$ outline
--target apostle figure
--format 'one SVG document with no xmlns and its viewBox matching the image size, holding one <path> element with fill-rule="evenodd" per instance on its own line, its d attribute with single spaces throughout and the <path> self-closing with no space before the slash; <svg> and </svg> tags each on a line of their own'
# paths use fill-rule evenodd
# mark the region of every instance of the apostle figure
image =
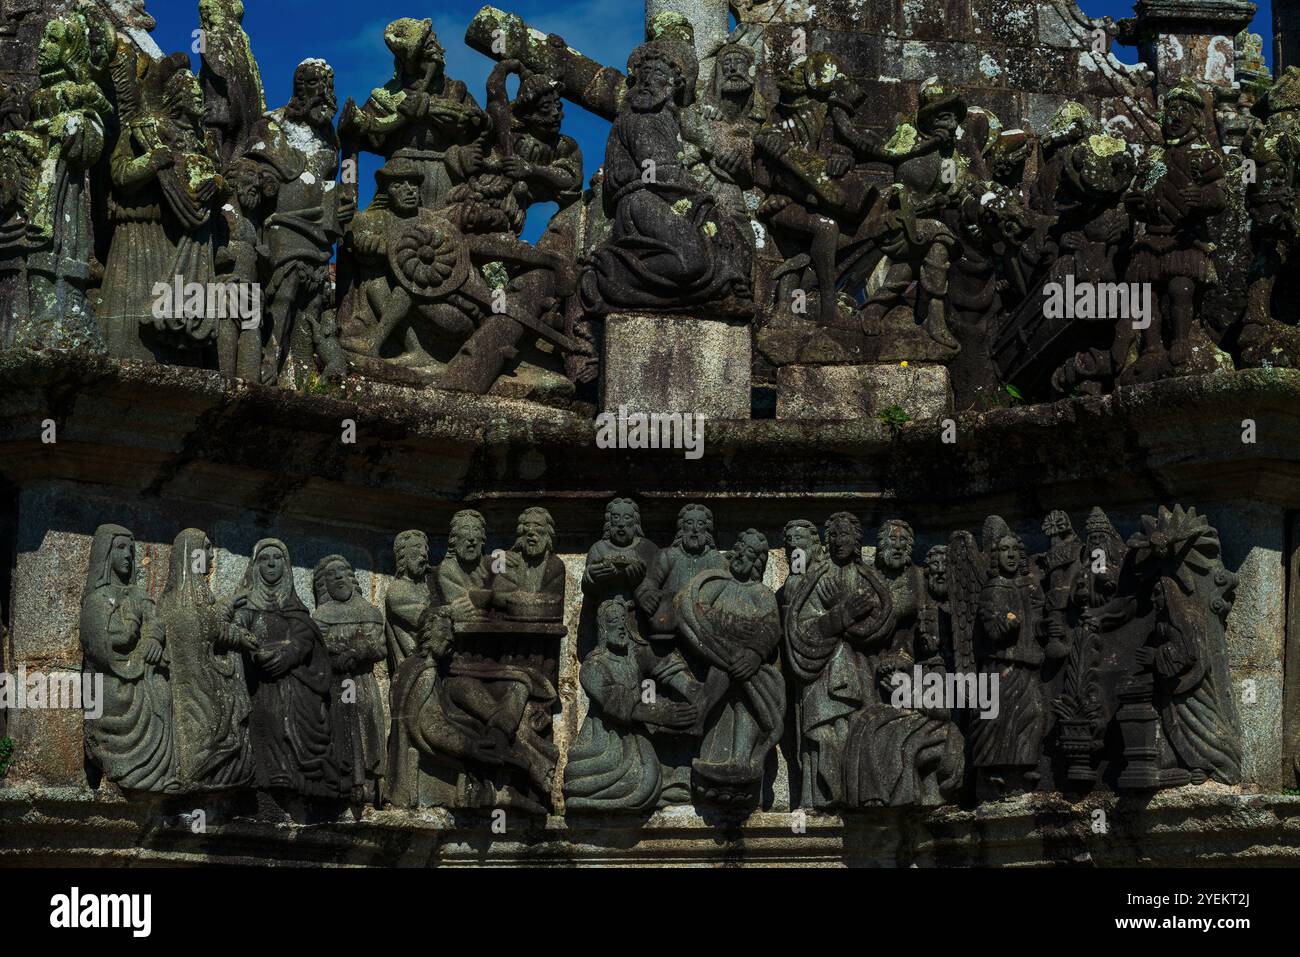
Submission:
<svg viewBox="0 0 1300 957">
<path fill-rule="evenodd" d="M 231 642 L 228 626 L 221 619 L 207 579 L 213 565 L 213 546 L 204 531 L 187 528 L 177 536 L 171 547 L 168 580 L 158 606 L 158 619 L 164 629 L 169 656 L 175 724 L 178 779 L 184 784 L 206 787 L 237 787 L 253 783 L 253 768 L 249 724 L 251 706 L 239 647 Z"/>
<path fill-rule="evenodd" d="M 757 801 L 769 752 L 782 735 L 786 701 L 784 681 L 775 663 L 782 630 L 775 594 L 763 582 L 769 548 L 766 537 L 752 528 L 742 533 L 728 556 L 727 570 L 706 570 L 697 575 L 675 599 L 681 640 L 704 665 L 699 708 L 705 719 L 706 730 L 698 758 L 692 764 L 695 792 L 701 799 L 722 804 L 751 804 Z"/>
<path fill-rule="evenodd" d="M 452 617 L 459 621 L 478 620 L 486 617 L 491 600 L 491 566 L 484 556 L 486 541 L 486 522 L 481 513 L 472 509 L 458 511 L 451 519 L 448 541 L 448 552 L 438 567 L 436 579 L 440 604 L 450 606 Z"/>
<path fill-rule="evenodd" d="M 373 665 L 385 655 L 384 622 L 380 612 L 363 597 L 353 569 L 341 555 L 329 555 L 319 561 L 314 572 L 315 620 L 320 628 L 330 659 L 334 678 L 332 706 L 336 739 L 344 764 L 351 769 L 350 791 L 353 800 L 377 803 L 384 765 L 385 723 L 383 704 Z"/>
<path fill-rule="evenodd" d="M 711 569 L 724 570 L 728 564 L 716 547 L 713 534 L 713 514 L 707 506 L 693 503 L 685 506 L 678 512 L 676 536 L 671 546 L 660 551 L 636 591 L 637 603 L 650 618 L 652 638 L 673 638 L 676 633 L 674 600 L 679 592 L 700 572 Z"/>
<path fill-rule="evenodd" d="M 638 505 L 632 499 L 616 498 L 607 505 L 605 512 L 604 533 L 602 539 L 593 545 L 588 554 L 582 584 L 585 601 L 593 601 L 598 605 L 609 598 L 618 597 L 631 600 L 660 551 L 656 545 L 644 537 Z"/>
<path fill-rule="evenodd" d="M 1022 541 L 1005 527 L 991 542 L 990 577 L 980 593 L 974 649 L 980 673 L 997 676 L 1000 707 L 997 716 L 971 721 L 970 730 L 972 763 L 992 787 L 992 793 L 1035 789 L 1040 776 L 1037 767 L 1049 717 L 1039 672 L 1046 658 L 1042 617 L 1045 603 L 1043 593 L 1030 574 Z"/>
<path fill-rule="evenodd" d="M 234 596 L 223 603 L 222 614 L 245 653 L 245 668 L 252 700 L 251 731 L 257 787 L 293 791 L 307 796 L 332 798 L 341 795 L 340 762 L 333 738 L 332 698 L 333 680 L 328 654 L 319 628 L 295 591 L 287 546 L 277 539 L 263 539 L 255 545 L 245 576 Z"/>
<path fill-rule="evenodd" d="M 418 622 L 431 597 L 427 579 L 429 567 L 429 546 L 427 534 L 418 530 L 406 530 L 394 539 L 395 575 L 385 597 L 385 630 L 388 655 L 388 672 L 390 680 L 394 680 L 402 663 L 415 649 L 418 643 Z"/>
<path fill-rule="evenodd" d="M 167 665 L 164 632 L 156 616 L 154 604 L 135 579 L 134 534 L 119 525 L 104 524 L 97 529 L 92 541 L 88 576 L 81 603 L 80 628 L 84 681 L 102 680 L 103 715 L 97 719 L 85 719 L 85 752 L 92 782 L 97 786 L 101 774 L 125 790 L 175 790 L 172 700 L 165 673 Z"/>
<path fill-rule="evenodd" d="M 812 567 L 789 592 L 784 631 L 785 664 L 795 691 L 795 717 L 801 775 L 800 806 L 811 809 L 844 804 L 844 754 L 847 744 L 850 717 L 876 693 L 868 655 L 889 632 L 892 607 L 889 588 L 874 568 L 862 559 L 862 525 L 853 514 L 840 511 L 826 521 L 826 562 Z"/>
<path fill-rule="evenodd" d="M 563 616 L 563 601 L 566 583 L 566 571 L 562 561 L 554 552 L 555 524 L 545 508 L 532 507 L 520 514 L 517 525 L 517 540 L 505 556 L 505 569 L 494 578 L 492 585 L 492 604 L 509 618 L 533 621 L 560 621 Z"/>
<path fill-rule="evenodd" d="M 685 732 L 697 723 L 698 710 L 693 700 L 701 690 L 681 655 L 675 651 L 665 657 L 657 654 L 637 631 L 633 603 L 618 597 L 605 600 L 598 609 L 598 646 L 582 663 L 579 680 L 591 703 L 581 729 L 569 751 L 564 786 L 567 811 L 602 810 L 649 811 L 660 805 L 689 801 L 688 781 L 679 768 L 662 765 L 652 737 L 660 733 Z M 646 682 L 653 682 L 656 691 L 651 701 L 645 694 Z"/>
</svg>

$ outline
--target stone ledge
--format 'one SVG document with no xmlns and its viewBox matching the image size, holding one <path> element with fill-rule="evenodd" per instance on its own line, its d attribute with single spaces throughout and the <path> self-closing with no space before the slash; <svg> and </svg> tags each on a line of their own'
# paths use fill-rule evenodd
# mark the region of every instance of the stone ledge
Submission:
<svg viewBox="0 0 1300 957">
<path fill-rule="evenodd" d="M 1115 866 L 1300 865 L 1300 795 L 1242 791 L 1211 785 L 1162 792 L 1148 799 L 1097 796 L 1076 804 L 1055 795 L 1039 795 L 967 809 L 945 808 L 931 811 L 882 808 L 845 816 L 807 814 L 802 832 L 795 832 L 791 813 L 757 812 L 743 820 L 705 819 L 686 808 L 664 810 L 646 818 L 583 816 L 530 821 L 518 831 L 508 820 L 506 834 L 493 835 L 489 815 L 367 810 L 360 822 L 301 825 L 237 819 L 195 836 L 181 820 L 165 821 L 160 802 L 106 798 L 83 788 L 0 787 L 0 866 L 102 866 L 287 864 L 313 866 L 599 865 L 800 866 L 1020 866 L 1053 865 Z M 1108 833 L 1094 832 L 1094 813 L 1104 811 Z"/>
<path fill-rule="evenodd" d="M 517 400 L 349 381 L 338 397 L 297 393 L 233 381 L 212 372 L 54 353 L 11 353 L 0 356 L 0 479 L 16 485 L 59 479 L 250 509 L 270 520 L 286 516 L 336 520 L 345 505 L 357 523 L 396 527 L 404 515 L 449 503 L 491 503 L 554 496 L 577 504 L 636 489 L 645 497 L 725 499 L 742 495 L 753 504 L 824 496 L 828 510 L 883 498 L 901 502 L 945 502 L 1012 493 L 1055 494 L 1057 507 L 1091 506 L 1096 482 L 1105 480 L 1134 504 L 1180 496 L 1190 500 L 1232 495 L 1289 503 L 1294 496 L 1294 463 L 1300 460 L 1300 370 L 1252 370 L 1178 379 L 1118 390 L 1111 396 L 955 415 L 957 443 L 942 443 L 942 423 L 909 423 L 894 436 L 874 418 L 845 421 L 707 421 L 704 458 L 686 461 L 680 450 L 603 450 L 596 447 L 594 423 L 586 416 Z M 47 417 L 59 424 L 59 444 L 42 445 L 39 424 Z M 356 445 L 339 442 L 341 421 L 357 421 Z M 1258 443 L 1241 443 L 1242 419 L 1257 421 Z"/>
</svg>

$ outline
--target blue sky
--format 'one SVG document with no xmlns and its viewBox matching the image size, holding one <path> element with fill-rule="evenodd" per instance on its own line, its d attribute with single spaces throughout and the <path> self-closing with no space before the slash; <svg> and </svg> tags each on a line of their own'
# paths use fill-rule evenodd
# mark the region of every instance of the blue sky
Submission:
<svg viewBox="0 0 1300 957">
<path fill-rule="evenodd" d="M 384 26 L 401 16 L 432 16 L 435 29 L 447 51 L 448 74 L 465 81 L 481 103 L 492 61 L 464 45 L 464 30 L 484 0 L 442 0 L 436 5 L 428 0 L 246 0 L 245 26 L 260 66 L 270 107 L 281 106 L 290 97 L 293 70 L 305 57 L 324 57 L 335 69 L 340 106 L 349 96 L 362 103 L 371 89 L 386 82 L 392 76 L 392 58 L 383 41 Z M 573 47 L 603 62 L 620 66 L 643 36 L 644 10 L 640 0 L 495 0 L 497 5 L 516 13 L 541 31 L 559 33 Z M 152 0 L 146 5 L 160 23 L 153 35 L 164 52 L 189 51 L 197 21 L 197 0 Z M 565 132 L 575 137 L 582 147 L 588 178 L 602 162 L 608 123 L 566 103 Z M 1132 16 L 1132 0 L 1080 0 L 1084 11 L 1091 16 Z M 362 202 L 370 200 L 377 159 L 363 155 L 360 174 Z M 1265 53 L 1271 58 L 1268 26 L 1271 18 L 1269 0 L 1262 1 L 1251 30 L 1265 35 Z M 549 215 L 548 208 L 536 208 L 530 216 L 527 237 L 536 238 Z M 1124 61 L 1137 62 L 1136 49 L 1116 46 L 1117 55 Z"/>
</svg>

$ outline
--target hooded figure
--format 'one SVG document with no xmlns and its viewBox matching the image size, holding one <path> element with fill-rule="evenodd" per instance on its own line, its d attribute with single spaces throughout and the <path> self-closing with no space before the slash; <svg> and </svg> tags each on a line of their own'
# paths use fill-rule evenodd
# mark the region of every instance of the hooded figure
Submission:
<svg viewBox="0 0 1300 957">
<path fill-rule="evenodd" d="M 103 679 L 102 717 L 85 721 L 85 751 L 88 763 L 121 787 L 130 790 L 174 790 L 172 705 L 169 686 L 162 671 L 166 669 L 164 634 L 155 615 L 154 604 L 135 580 L 134 535 L 122 526 L 104 524 L 97 529 L 92 542 L 89 570 L 81 605 L 80 626 L 84 681 Z"/>
<path fill-rule="evenodd" d="M 171 672 L 175 685 L 173 699 L 176 733 L 177 775 L 183 783 L 217 787 L 234 787 L 252 784 L 253 766 L 249 728 L 250 702 L 239 648 L 222 622 L 206 576 L 212 566 L 212 545 L 204 531 L 188 528 L 176 537 L 170 554 L 169 577 L 157 610 L 171 659 Z"/>
<path fill-rule="evenodd" d="M 258 788 L 282 788 L 313 796 L 336 797 L 340 794 L 340 765 L 332 732 L 331 703 L 333 676 L 321 632 L 295 591 L 288 549 L 280 540 L 262 539 L 255 546 L 241 586 L 223 611 L 232 636 L 245 650 L 245 671 L 252 704 L 250 728 Z"/>
<path fill-rule="evenodd" d="M 384 771 L 385 717 L 379 686 L 373 670 L 375 663 L 385 657 L 384 620 L 378 609 L 363 598 L 353 568 L 341 555 L 331 555 L 321 559 L 314 570 L 314 589 L 317 609 L 314 617 L 321 629 L 334 672 L 333 693 L 336 740 L 351 765 L 351 793 L 359 798 L 377 801 L 379 781 Z"/>
</svg>

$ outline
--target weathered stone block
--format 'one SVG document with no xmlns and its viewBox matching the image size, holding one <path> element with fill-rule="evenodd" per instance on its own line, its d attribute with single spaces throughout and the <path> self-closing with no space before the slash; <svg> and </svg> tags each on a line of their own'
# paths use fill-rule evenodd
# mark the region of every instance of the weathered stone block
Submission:
<svg viewBox="0 0 1300 957">
<path fill-rule="evenodd" d="M 876 365 L 786 366 L 778 371 L 777 418 L 834 420 L 868 418 L 893 405 L 901 407 L 915 420 L 935 419 L 947 413 L 952 406 L 947 369 L 941 366 L 897 363 Z"/>
<path fill-rule="evenodd" d="M 743 419 L 749 417 L 752 344 L 749 325 L 739 321 L 688 316 L 636 314 L 613 314 L 605 322 L 605 360 L 602 407 L 615 412 L 622 406 L 637 412 L 698 413 L 709 419 Z"/>
</svg>

